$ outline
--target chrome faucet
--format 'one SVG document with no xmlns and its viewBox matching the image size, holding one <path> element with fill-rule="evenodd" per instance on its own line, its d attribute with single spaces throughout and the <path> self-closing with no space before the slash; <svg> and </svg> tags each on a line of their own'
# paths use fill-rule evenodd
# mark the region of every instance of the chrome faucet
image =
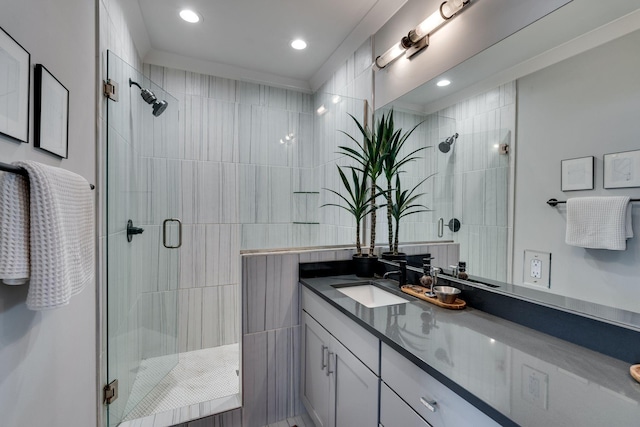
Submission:
<svg viewBox="0 0 640 427">
<path fill-rule="evenodd" d="M 438 278 L 438 274 L 441 272 L 440 268 L 435 267 L 431 267 L 429 271 L 429 274 L 432 280 L 430 289 L 428 293 L 426 293 L 427 296 L 432 297 L 436 296 L 436 295 L 433 290 L 433 287 L 437 285 Z"/>
<path fill-rule="evenodd" d="M 452 276 L 456 278 L 458 277 L 459 273 L 459 266 L 457 265 L 451 265 L 448 267 L 452 269 Z"/>
<path fill-rule="evenodd" d="M 402 260 L 397 261 L 399 270 L 394 271 L 390 271 L 383 274 L 383 279 L 389 278 L 387 276 L 398 274 L 398 278 L 399 286 L 401 287 L 407 285 L 407 261 Z"/>
</svg>

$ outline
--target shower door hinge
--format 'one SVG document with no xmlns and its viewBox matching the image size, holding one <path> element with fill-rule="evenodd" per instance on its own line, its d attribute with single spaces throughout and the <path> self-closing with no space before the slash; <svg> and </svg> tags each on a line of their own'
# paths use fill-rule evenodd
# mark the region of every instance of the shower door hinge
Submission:
<svg viewBox="0 0 640 427">
<path fill-rule="evenodd" d="M 103 389 L 103 402 L 108 405 L 114 402 L 118 397 L 118 381 L 117 379 L 106 385 Z"/>
<path fill-rule="evenodd" d="M 113 101 L 118 102 L 118 86 L 117 82 L 116 82 L 111 79 L 107 79 L 104 83 L 104 96 Z"/>
</svg>

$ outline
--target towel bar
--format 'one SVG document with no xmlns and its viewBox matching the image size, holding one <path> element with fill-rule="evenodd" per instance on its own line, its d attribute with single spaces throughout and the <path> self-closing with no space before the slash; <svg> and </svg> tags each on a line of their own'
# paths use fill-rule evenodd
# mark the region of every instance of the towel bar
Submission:
<svg viewBox="0 0 640 427">
<path fill-rule="evenodd" d="M 23 168 L 0 162 L 0 171 L 17 174 L 19 175 L 26 176 L 28 175 L 27 170 Z M 96 187 L 92 184 L 89 185 L 92 190 Z"/>
<path fill-rule="evenodd" d="M 557 199 L 551 198 L 553 199 L 549 199 L 546 203 L 550 206 L 554 207 L 558 205 L 559 204 L 565 204 L 568 202 L 564 201 L 558 201 Z M 630 202 L 640 202 L 640 199 L 630 199 Z"/>
</svg>

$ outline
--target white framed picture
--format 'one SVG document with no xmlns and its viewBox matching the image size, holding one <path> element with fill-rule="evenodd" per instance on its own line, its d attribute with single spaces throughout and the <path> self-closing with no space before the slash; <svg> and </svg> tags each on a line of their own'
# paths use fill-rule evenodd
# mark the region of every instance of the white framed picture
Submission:
<svg viewBox="0 0 640 427">
<path fill-rule="evenodd" d="M 594 190 L 594 157 L 592 156 L 563 160 L 561 162 L 561 191 Z"/>
<path fill-rule="evenodd" d="M 614 153 L 604 155 L 604 188 L 607 189 L 619 188 L 640 187 L 640 150 Z"/>
</svg>

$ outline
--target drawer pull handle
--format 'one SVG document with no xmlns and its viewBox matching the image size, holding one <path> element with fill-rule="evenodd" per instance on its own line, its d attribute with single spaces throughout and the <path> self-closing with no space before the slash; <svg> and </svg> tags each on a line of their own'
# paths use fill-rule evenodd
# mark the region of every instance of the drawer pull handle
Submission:
<svg viewBox="0 0 640 427">
<path fill-rule="evenodd" d="M 321 370 L 324 370 L 327 366 L 327 364 L 325 360 L 325 351 L 328 350 L 328 347 L 324 345 L 321 345 L 321 355 L 322 353 L 321 360 Z"/>
<path fill-rule="evenodd" d="M 332 352 L 328 352 L 327 367 L 327 373 L 326 375 L 328 376 L 334 372 L 335 371 L 331 370 L 331 358 L 334 353 Z"/>
<path fill-rule="evenodd" d="M 428 409 L 432 412 L 436 412 L 437 407 L 436 409 L 437 402 L 434 400 L 427 400 L 426 398 L 422 397 L 421 396 L 420 401 L 427 409 Z"/>
</svg>

